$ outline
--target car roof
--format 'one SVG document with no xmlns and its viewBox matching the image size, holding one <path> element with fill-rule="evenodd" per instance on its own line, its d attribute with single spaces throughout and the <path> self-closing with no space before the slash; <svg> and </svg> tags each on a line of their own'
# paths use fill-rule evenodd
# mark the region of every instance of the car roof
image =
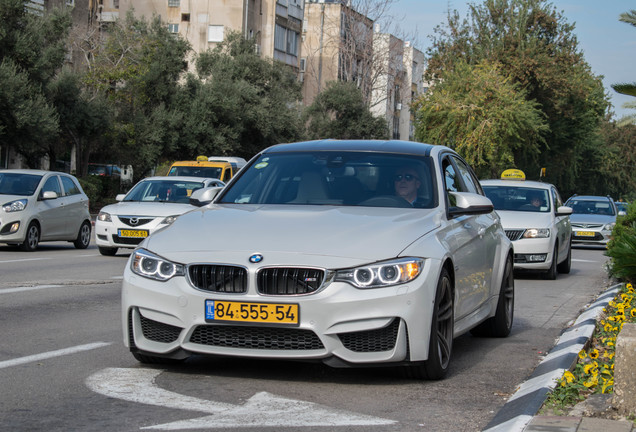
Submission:
<svg viewBox="0 0 636 432">
<path fill-rule="evenodd" d="M 354 151 L 388 153 L 397 153 L 430 156 L 448 148 L 444 146 L 421 143 L 417 142 L 396 140 L 345 140 L 325 139 L 321 140 L 307 141 L 274 145 L 264 150 L 261 154 L 266 154 L 288 152 L 331 151 Z"/>
<path fill-rule="evenodd" d="M 139 181 L 166 181 L 173 182 L 177 181 L 192 182 L 203 182 L 208 181 L 219 182 L 223 182 L 216 178 L 208 178 L 192 176 L 150 176 L 152 177 L 147 177 Z"/>
<path fill-rule="evenodd" d="M 209 161 L 178 161 L 173 163 L 170 167 L 178 166 L 195 167 L 199 166 L 206 167 L 224 167 L 231 166 L 230 162 L 216 161 Z"/>
<path fill-rule="evenodd" d="M 56 174 L 60 174 L 69 176 L 73 176 L 67 173 L 56 171 L 45 170 L 33 169 L 0 169 L 0 173 L 7 173 L 26 174 L 37 175 Z"/>
<path fill-rule="evenodd" d="M 525 180 L 513 180 L 491 179 L 485 180 L 479 180 L 482 186 L 490 185 L 503 186 L 518 187 L 522 187 L 542 189 L 549 189 L 554 186 L 551 184 L 542 182 Z"/>
<path fill-rule="evenodd" d="M 570 197 L 567 201 L 569 201 L 573 199 L 582 200 L 593 200 L 598 201 L 596 200 L 614 202 L 612 198 L 606 196 L 602 196 L 582 195 L 575 195 Z"/>
</svg>

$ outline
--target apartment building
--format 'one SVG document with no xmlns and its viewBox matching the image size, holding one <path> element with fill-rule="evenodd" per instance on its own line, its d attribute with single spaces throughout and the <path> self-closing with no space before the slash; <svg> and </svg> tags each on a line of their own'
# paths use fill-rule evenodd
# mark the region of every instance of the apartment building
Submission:
<svg viewBox="0 0 636 432">
<path fill-rule="evenodd" d="M 240 31 L 244 36 L 255 40 L 257 52 L 263 56 L 281 61 L 298 71 L 300 64 L 300 38 L 304 7 L 304 0 L 117 0 L 89 0 L 98 2 L 98 20 L 103 23 L 123 18 L 128 11 L 132 11 L 136 16 L 148 19 L 158 15 L 172 33 L 177 33 L 190 42 L 194 52 L 199 53 L 213 48 L 223 41 L 226 33 L 230 31 Z"/>
</svg>

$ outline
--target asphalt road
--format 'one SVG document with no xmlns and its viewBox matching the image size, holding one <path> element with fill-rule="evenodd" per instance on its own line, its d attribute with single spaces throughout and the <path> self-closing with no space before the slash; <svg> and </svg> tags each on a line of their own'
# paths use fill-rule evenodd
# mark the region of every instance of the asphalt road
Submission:
<svg viewBox="0 0 636 432">
<path fill-rule="evenodd" d="M 515 321 L 511 336 L 505 339 L 476 338 L 466 334 L 456 339 L 450 374 L 446 380 L 435 382 L 407 380 L 392 369 L 333 369 L 321 364 L 258 360 L 193 358 L 175 367 L 150 367 L 137 363 L 122 344 L 119 304 L 122 273 L 128 253 L 103 258 L 94 246 L 82 251 L 62 242 L 44 244 L 34 253 L 24 253 L 0 244 L 0 398 L 0 430 L 59 431 L 217 430 L 248 431 L 279 431 L 283 425 L 294 431 L 481 431 L 519 384 L 525 380 L 571 320 L 609 284 L 603 266 L 606 259 L 601 249 L 575 248 L 571 273 L 550 282 L 532 274 L 516 274 Z"/>
</svg>

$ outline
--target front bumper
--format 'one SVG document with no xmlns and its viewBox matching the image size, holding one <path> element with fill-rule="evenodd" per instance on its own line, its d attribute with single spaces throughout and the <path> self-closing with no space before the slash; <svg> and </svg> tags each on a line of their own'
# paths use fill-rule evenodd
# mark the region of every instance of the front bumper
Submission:
<svg viewBox="0 0 636 432">
<path fill-rule="evenodd" d="M 308 360 L 320 360 L 333 363 L 365 365 L 427 360 L 432 309 L 439 271 L 440 262 L 428 259 L 420 276 L 411 283 L 393 287 L 361 290 L 344 283 L 334 282 L 322 290 L 310 295 L 294 296 L 260 295 L 249 290 L 247 294 L 234 294 L 206 292 L 193 288 L 184 277 L 176 277 L 166 282 L 159 282 L 134 275 L 127 265 L 124 275 L 122 294 L 122 323 L 125 345 L 131 349 L 158 356 L 182 356 L 191 353 L 211 355 Z M 299 325 L 222 322 L 210 323 L 205 320 L 205 299 L 266 303 L 297 303 L 299 307 Z"/>
<path fill-rule="evenodd" d="M 552 238 L 533 238 L 531 239 L 521 239 L 513 241 L 514 253 L 514 267 L 518 269 L 531 270 L 546 270 L 550 268 L 554 259 Z"/>
<path fill-rule="evenodd" d="M 606 245 L 611 239 L 611 235 L 612 231 L 608 230 L 588 229 L 590 228 L 583 229 L 573 228 L 572 235 L 572 244 L 589 245 Z"/>
<path fill-rule="evenodd" d="M 165 225 L 158 226 L 156 223 L 148 224 L 137 227 L 131 227 L 126 225 L 110 222 L 96 221 L 95 226 L 95 237 L 97 246 L 112 248 L 134 248 L 142 242 L 147 237 L 160 228 L 164 227 Z M 123 237 L 119 236 L 119 229 L 135 231 L 143 231 L 146 235 L 142 237 Z"/>
</svg>

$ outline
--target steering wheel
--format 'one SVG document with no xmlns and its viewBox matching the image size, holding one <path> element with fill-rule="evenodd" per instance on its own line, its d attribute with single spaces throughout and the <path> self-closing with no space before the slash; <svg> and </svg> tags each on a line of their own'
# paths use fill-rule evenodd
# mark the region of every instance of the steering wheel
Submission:
<svg viewBox="0 0 636 432">
<path fill-rule="evenodd" d="M 383 195 L 379 196 L 373 197 L 359 203 L 358 206 L 383 207 L 413 208 L 411 204 L 403 198 L 398 196 L 392 195 Z"/>
</svg>

